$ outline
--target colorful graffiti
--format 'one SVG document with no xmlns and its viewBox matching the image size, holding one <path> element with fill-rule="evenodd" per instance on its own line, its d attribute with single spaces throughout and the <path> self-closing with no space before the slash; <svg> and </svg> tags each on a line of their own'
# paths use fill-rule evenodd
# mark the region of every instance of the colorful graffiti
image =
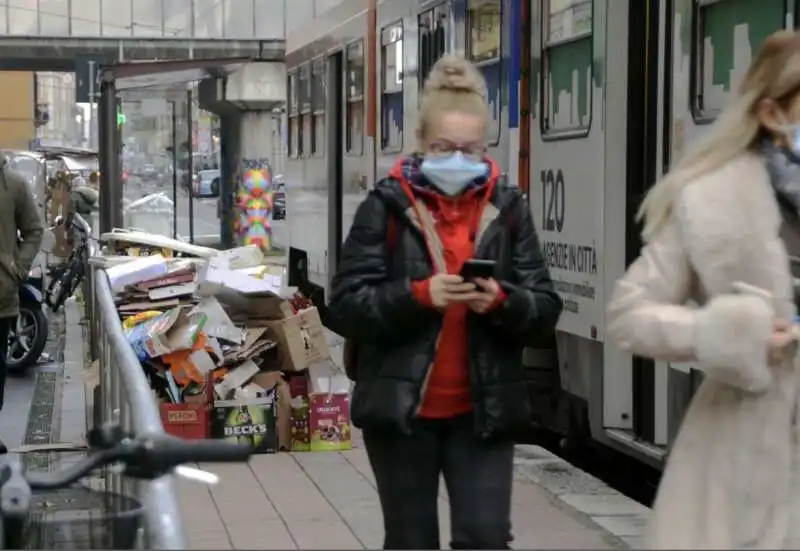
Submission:
<svg viewBox="0 0 800 551">
<path fill-rule="evenodd" d="M 237 179 L 235 210 L 233 223 L 238 245 L 258 244 L 263 250 L 273 249 L 271 224 L 273 203 L 272 174 L 268 159 L 258 159 L 244 159 L 240 162 Z"/>
</svg>

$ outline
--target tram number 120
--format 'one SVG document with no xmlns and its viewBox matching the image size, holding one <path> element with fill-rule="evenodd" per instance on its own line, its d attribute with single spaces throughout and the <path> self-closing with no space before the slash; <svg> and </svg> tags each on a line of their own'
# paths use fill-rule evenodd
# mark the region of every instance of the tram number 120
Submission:
<svg viewBox="0 0 800 551">
<path fill-rule="evenodd" d="M 549 169 L 541 171 L 542 205 L 541 223 L 543 230 L 560 232 L 563 231 L 565 210 L 565 195 L 563 174 L 561 168 L 554 171 Z"/>
</svg>

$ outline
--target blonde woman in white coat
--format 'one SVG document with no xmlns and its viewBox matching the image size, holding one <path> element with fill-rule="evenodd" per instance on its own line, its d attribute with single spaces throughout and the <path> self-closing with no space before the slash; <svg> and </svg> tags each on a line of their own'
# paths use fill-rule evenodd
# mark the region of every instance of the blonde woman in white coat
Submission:
<svg viewBox="0 0 800 551">
<path fill-rule="evenodd" d="M 646 246 L 617 285 L 609 306 L 608 332 L 613 340 L 630 353 L 666 361 L 691 362 L 707 376 L 691 405 L 670 456 L 653 511 L 649 536 L 652 549 L 800 549 L 800 425 L 797 406 L 800 399 L 800 368 L 791 323 L 795 315 L 792 278 L 786 249 L 780 235 L 783 210 L 796 217 L 800 211 L 800 34 L 783 31 L 769 38 L 750 68 L 739 91 L 702 142 L 650 191 L 641 208 Z"/>
</svg>

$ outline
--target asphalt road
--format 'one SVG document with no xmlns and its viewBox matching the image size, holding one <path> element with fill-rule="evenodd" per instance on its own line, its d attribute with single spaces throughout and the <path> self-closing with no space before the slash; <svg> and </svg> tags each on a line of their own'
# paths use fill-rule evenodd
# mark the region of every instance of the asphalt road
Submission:
<svg viewBox="0 0 800 551">
<path fill-rule="evenodd" d="M 200 236 L 219 235 L 220 229 L 220 223 L 217 213 L 217 198 L 191 198 L 183 189 L 179 189 L 176 205 L 177 223 L 177 231 L 180 236 L 189 237 L 191 233 L 196 237 Z M 125 199 L 133 201 L 149 194 L 161 191 L 172 200 L 172 188 L 162 189 L 152 185 L 140 185 L 126 189 Z M 288 235 L 284 221 L 275 221 L 273 225 L 273 236 L 277 246 L 288 246 Z"/>
</svg>

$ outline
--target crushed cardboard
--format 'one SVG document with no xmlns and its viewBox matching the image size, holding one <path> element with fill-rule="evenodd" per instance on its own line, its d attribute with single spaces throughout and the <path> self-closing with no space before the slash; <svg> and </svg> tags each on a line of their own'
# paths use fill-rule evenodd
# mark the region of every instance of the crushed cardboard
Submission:
<svg viewBox="0 0 800 551">
<path fill-rule="evenodd" d="M 254 245 L 213 253 L 171 244 L 175 254 L 196 255 L 202 258 L 118 257 L 112 264 L 118 273 L 115 286 L 117 310 L 128 325 L 128 338 L 141 361 L 170 431 L 185 438 L 241 437 L 249 430 L 265 430 L 263 424 L 246 429 L 237 429 L 235 423 L 274 418 L 274 442 L 261 440 L 257 450 L 271 452 L 281 449 L 298 449 L 293 441 L 297 426 L 306 427 L 305 449 L 344 449 L 349 443 L 349 398 L 347 380 L 323 370 L 329 363 L 330 352 L 319 313 L 311 303 L 286 285 L 286 263 L 274 261 Z M 295 375 L 307 381 L 303 387 L 305 410 L 310 416 L 305 424 L 296 418 Z M 86 381 L 87 386 L 95 386 L 98 374 L 94 373 Z M 128 242 L 128 247 L 116 251 L 123 252 L 136 245 Z M 332 434 L 337 435 L 336 443 L 329 439 Z M 149 241 L 161 243 L 151 235 Z M 232 408 L 241 408 L 241 415 Z"/>
</svg>

